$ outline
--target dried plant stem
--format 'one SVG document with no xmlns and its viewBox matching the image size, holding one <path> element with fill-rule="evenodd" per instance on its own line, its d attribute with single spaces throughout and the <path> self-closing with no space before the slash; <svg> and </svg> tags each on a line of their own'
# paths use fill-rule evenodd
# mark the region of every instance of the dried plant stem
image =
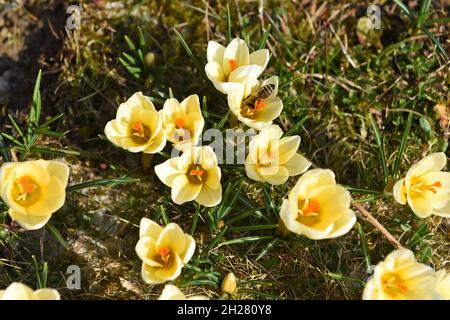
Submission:
<svg viewBox="0 0 450 320">
<path fill-rule="evenodd" d="M 387 240 L 388 240 L 394 245 L 398 248 L 403 248 L 403 247 L 400 243 L 383 225 L 368 211 L 364 208 L 361 204 L 353 202 L 352 205 L 374 226 L 385 236 Z"/>
</svg>

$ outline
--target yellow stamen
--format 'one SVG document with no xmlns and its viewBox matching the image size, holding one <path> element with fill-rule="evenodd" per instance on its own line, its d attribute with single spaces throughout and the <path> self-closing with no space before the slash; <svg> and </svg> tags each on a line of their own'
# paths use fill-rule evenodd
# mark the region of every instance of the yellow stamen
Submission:
<svg viewBox="0 0 450 320">
<path fill-rule="evenodd" d="M 165 263 L 169 262 L 171 251 L 169 247 L 162 247 L 158 249 L 157 252 L 161 257 L 161 260 Z"/>
<path fill-rule="evenodd" d="M 434 183 L 433 184 L 424 186 L 423 188 L 428 190 L 434 193 L 438 192 L 434 189 L 436 188 L 440 188 L 442 185 L 440 181 L 438 181 Z"/>
<path fill-rule="evenodd" d="M 200 177 L 203 175 L 204 171 L 200 169 L 194 169 L 190 171 L 190 174 L 195 176 Z"/>
<path fill-rule="evenodd" d="M 144 127 L 142 123 L 143 122 L 136 121 L 138 122 L 133 123 L 132 128 L 137 134 L 138 135 L 142 137 L 144 136 Z"/>
</svg>

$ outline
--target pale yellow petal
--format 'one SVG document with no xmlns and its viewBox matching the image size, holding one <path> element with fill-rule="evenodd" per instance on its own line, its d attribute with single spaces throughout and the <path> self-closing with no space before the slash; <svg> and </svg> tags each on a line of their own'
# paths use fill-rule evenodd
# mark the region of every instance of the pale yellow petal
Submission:
<svg viewBox="0 0 450 320">
<path fill-rule="evenodd" d="M 204 184 L 201 190 L 195 199 L 196 202 L 206 207 L 213 207 L 217 205 L 221 202 L 222 198 L 222 188 L 220 184 L 217 189 L 213 189 Z"/>
<path fill-rule="evenodd" d="M 405 179 L 400 179 L 394 184 L 393 191 L 393 195 L 395 200 L 399 203 L 405 205 L 407 201 L 406 196 L 406 190 L 404 184 Z"/>
<path fill-rule="evenodd" d="M 260 66 L 263 70 L 266 69 L 270 57 L 268 49 L 260 49 L 250 54 L 249 59 L 249 64 L 255 64 Z"/>
<path fill-rule="evenodd" d="M 194 200 L 197 196 L 202 188 L 202 184 L 196 184 L 190 183 L 186 175 L 184 174 L 176 176 L 173 182 L 171 193 L 172 200 L 177 204 L 182 204 Z"/>
<path fill-rule="evenodd" d="M 180 159 L 179 157 L 175 157 L 177 158 L 172 158 L 167 160 L 161 164 L 155 166 L 154 169 L 156 174 L 161 181 L 166 185 L 170 187 L 174 186 L 174 181 L 177 176 L 185 174 L 185 173 L 180 171 L 178 167 L 178 163 Z"/>
<path fill-rule="evenodd" d="M 40 289 L 35 291 L 32 296 L 32 299 L 35 300 L 61 300 L 60 295 L 58 291 L 54 289 L 48 288 L 43 288 L 45 289 Z"/>
<path fill-rule="evenodd" d="M 174 285 L 166 285 L 163 290 L 161 294 L 158 299 L 159 300 L 186 300 L 186 299 L 185 295 L 181 292 L 179 288 Z"/>
<path fill-rule="evenodd" d="M 289 172 L 289 176 L 294 176 L 299 175 L 305 172 L 309 169 L 312 164 L 303 156 L 301 154 L 295 153 L 290 160 L 289 160 L 285 163 L 283 165 Z"/>
<path fill-rule="evenodd" d="M 214 41 L 210 41 L 208 42 L 207 51 L 207 61 L 209 62 L 213 62 L 213 61 L 221 64 L 223 60 L 224 57 L 225 47 L 218 43 Z"/>
<path fill-rule="evenodd" d="M 148 236 L 155 240 L 158 238 L 163 229 L 162 227 L 155 222 L 147 218 L 142 218 L 140 222 L 140 226 L 139 235 L 140 237 L 147 236 Z"/>
<path fill-rule="evenodd" d="M 27 230 L 36 230 L 41 228 L 50 220 L 51 216 L 51 214 L 50 214 L 46 216 L 39 216 L 27 214 L 23 214 L 19 212 L 9 209 L 8 213 L 13 220 L 17 222 L 20 226 Z"/>
</svg>

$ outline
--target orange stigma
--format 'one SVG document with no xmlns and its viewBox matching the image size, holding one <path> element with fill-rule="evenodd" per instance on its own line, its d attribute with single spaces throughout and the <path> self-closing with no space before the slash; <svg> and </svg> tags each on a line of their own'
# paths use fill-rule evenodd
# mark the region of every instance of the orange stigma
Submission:
<svg viewBox="0 0 450 320">
<path fill-rule="evenodd" d="M 175 124 L 178 129 L 182 129 L 184 126 L 184 120 L 179 118 L 175 120 Z"/>
<path fill-rule="evenodd" d="M 264 107 L 265 105 L 260 99 L 256 101 L 254 107 L 255 110 L 258 110 Z"/>
<path fill-rule="evenodd" d="M 442 185 L 440 181 L 438 181 L 430 185 L 424 186 L 424 188 L 434 193 L 438 192 L 434 189 L 436 188 L 440 188 Z"/>
<path fill-rule="evenodd" d="M 397 283 L 393 285 L 401 291 L 401 292 L 406 293 L 408 291 L 408 287 L 405 285 L 401 283 Z"/>
<path fill-rule="evenodd" d="M 170 256 L 171 251 L 169 247 L 162 247 L 158 249 L 157 252 L 161 257 L 161 260 L 165 263 L 169 262 Z"/>
<path fill-rule="evenodd" d="M 304 210 L 301 211 L 303 211 L 303 215 L 307 216 L 310 215 L 314 215 L 314 213 L 317 213 L 320 209 L 320 204 L 318 201 L 314 200 L 310 200 L 308 203 L 308 204 Z"/>
<path fill-rule="evenodd" d="M 200 177 L 203 175 L 204 171 L 200 169 L 194 169 L 190 171 L 190 174 L 195 176 Z"/>
<path fill-rule="evenodd" d="M 138 121 L 134 123 L 133 122 L 132 129 L 136 132 L 141 136 L 144 136 L 144 127 L 142 123 Z"/>
<path fill-rule="evenodd" d="M 233 71 L 236 69 L 237 65 L 237 61 L 233 59 L 231 59 L 229 60 L 228 61 L 229 64 L 232 72 Z"/>
<path fill-rule="evenodd" d="M 37 187 L 38 186 L 30 181 L 32 180 L 28 177 L 24 176 L 25 177 L 22 177 L 17 180 L 17 184 L 21 185 L 22 193 L 27 194 L 31 194 Z"/>
</svg>

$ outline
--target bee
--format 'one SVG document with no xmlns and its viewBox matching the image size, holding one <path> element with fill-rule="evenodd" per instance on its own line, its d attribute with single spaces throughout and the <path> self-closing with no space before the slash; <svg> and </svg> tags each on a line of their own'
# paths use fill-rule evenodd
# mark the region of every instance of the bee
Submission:
<svg viewBox="0 0 450 320">
<path fill-rule="evenodd" d="M 257 110 L 264 106 L 263 100 L 271 98 L 275 95 L 275 88 L 276 88 L 275 84 L 266 84 L 256 88 L 252 90 L 252 92 L 248 97 L 244 99 L 241 105 L 241 115 L 245 117 L 250 119 L 255 118 Z"/>
</svg>

